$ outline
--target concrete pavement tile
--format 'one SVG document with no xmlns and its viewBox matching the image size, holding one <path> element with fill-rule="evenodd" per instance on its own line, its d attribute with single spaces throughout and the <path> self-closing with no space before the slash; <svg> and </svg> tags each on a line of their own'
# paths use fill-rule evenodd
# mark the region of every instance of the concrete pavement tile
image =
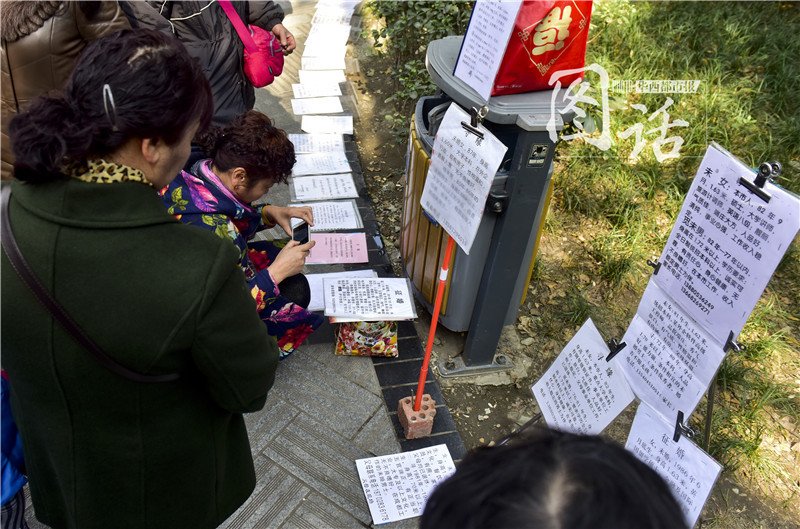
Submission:
<svg viewBox="0 0 800 529">
<path fill-rule="evenodd" d="M 355 444 L 369 453 L 373 456 L 381 456 L 401 452 L 400 444 L 393 428 L 393 424 L 385 408 L 380 407 L 369 421 L 356 436 L 354 440 Z"/>
<path fill-rule="evenodd" d="M 292 406 L 282 399 L 274 389 L 270 393 L 263 409 L 257 413 L 245 414 L 245 419 L 252 450 L 254 454 L 261 450 L 296 416 L 300 413 L 299 409 Z"/>
<path fill-rule="evenodd" d="M 278 463 L 280 466 L 362 522 L 369 523 L 371 518 L 356 469 L 355 460 L 372 456 L 370 454 L 354 445 L 348 440 L 305 414 L 301 414 L 283 431 L 281 437 L 264 449 L 263 454 Z"/>
<path fill-rule="evenodd" d="M 340 376 L 328 367 L 313 357 L 321 353 L 315 349 L 325 349 L 329 346 L 320 345 L 303 352 L 300 351 L 281 364 L 272 391 L 281 398 L 333 430 L 348 438 L 352 437 L 372 416 L 377 408 L 382 405 L 383 399 L 360 386 Z"/>
<path fill-rule="evenodd" d="M 279 529 L 336 529 L 362 528 L 370 526 L 354 518 L 323 496 L 312 492 L 295 510 L 289 518 L 281 525 Z"/>
<path fill-rule="evenodd" d="M 220 527 L 226 529 L 235 529 L 270 528 L 279 526 L 295 509 L 312 490 L 275 463 L 263 455 L 259 455 L 255 459 L 257 482 L 254 492 L 246 502 L 227 520 Z"/>
<path fill-rule="evenodd" d="M 381 397 L 381 388 L 379 384 L 370 357 L 346 356 L 338 356 L 333 353 L 334 344 L 329 344 L 329 350 L 327 354 L 321 355 L 317 355 L 315 358 L 343 377 L 347 379 L 376 395 Z"/>
<path fill-rule="evenodd" d="M 415 517 L 384 524 L 376 524 L 372 526 L 376 529 L 417 529 L 419 525 L 419 517 Z"/>
</svg>

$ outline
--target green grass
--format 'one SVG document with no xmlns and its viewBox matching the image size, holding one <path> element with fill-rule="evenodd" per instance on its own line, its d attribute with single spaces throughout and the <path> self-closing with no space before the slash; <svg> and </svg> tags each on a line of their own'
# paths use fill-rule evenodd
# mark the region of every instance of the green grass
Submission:
<svg viewBox="0 0 800 529">
<path fill-rule="evenodd" d="M 771 2 L 636 2 L 596 0 L 586 63 L 603 65 L 612 80 L 663 79 L 700 79 L 700 90 L 693 94 L 611 94 L 614 105 L 609 126 L 615 144 L 604 152 L 577 139 L 558 146 L 553 210 L 561 219 L 552 235 L 565 236 L 566 216 L 577 218 L 575 225 L 590 223 L 594 227 L 587 248 L 596 274 L 611 291 L 603 302 L 624 303 L 614 292 L 642 292 L 647 273 L 644 260 L 660 254 L 707 145 L 714 140 L 754 167 L 764 160 L 780 160 L 785 168 L 780 184 L 796 193 L 800 192 L 800 44 L 800 4 Z M 800 420 L 800 394 L 796 382 L 800 377 L 798 295 L 786 295 L 800 285 L 800 254 L 795 243 L 781 263 L 770 287 L 758 304 L 740 338 L 745 350 L 729 353 L 720 370 L 710 452 L 729 468 L 765 487 L 774 498 L 785 502 L 800 495 L 797 471 L 792 475 L 793 460 L 779 458 L 769 450 L 764 440 L 781 434 L 780 417 Z M 669 130 L 685 139 L 678 159 L 658 163 L 649 144 L 636 160 L 630 158 L 635 139 L 620 140 L 616 134 L 640 122 L 648 129 L 647 116 L 630 108 L 631 103 L 645 104 L 650 114 L 663 104 L 667 96 L 673 99 L 669 120 L 685 119 L 691 126 Z M 588 292 L 572 291 L 560 308 L 562 320 L 571 322 L 579 315 L 595 313 L 603 308 L 588 302 Z M 702 428 L 705 406 L 700 406 L 692 421 Z M 589 92 L 599 98 L 597 76 L 585 78 L 593 85 Z"/>
</svg>

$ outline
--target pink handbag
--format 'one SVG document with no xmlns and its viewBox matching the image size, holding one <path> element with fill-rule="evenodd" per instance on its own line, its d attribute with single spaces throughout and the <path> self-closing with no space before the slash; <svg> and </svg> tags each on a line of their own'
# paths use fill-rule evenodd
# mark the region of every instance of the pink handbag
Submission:
<svg viewBox="0 0 800 529">
<path fill-rule="evenodd" d="M 266 86 L 272 83 L 276 77 L 282 73 L 284 62 L 284 58 L 280 41 L 270 32 L 254 25 L 246 26 L 241 19 L 229 0 L 217 0 L 221 7 L 231 22 L 244 45 L 244 72 L 251 84 L 257 88 Z"/>
</svg>

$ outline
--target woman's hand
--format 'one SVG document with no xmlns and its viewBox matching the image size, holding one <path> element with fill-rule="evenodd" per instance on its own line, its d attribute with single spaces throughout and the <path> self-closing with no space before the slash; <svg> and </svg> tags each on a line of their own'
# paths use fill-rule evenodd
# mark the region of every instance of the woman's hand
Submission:
<svg viewBox="0 0 800 529">
<path fill-rule="evenodd" d="M 273 25 L 272 32 L 279 40 L 285 56 L 292 53 L 296 47 L 296 42 L 294 36 L 280 23 Z"/>
<path fill-rule="evenodd" d="M 270 274 L 275 282 L 279 284 L 285 279 L 301 272 L 311 248 L 315 245 L 315 241 L 310 241 L 304 245 L 292 240 L 280 251 L 273 262 L 268 268 Z"/>
<path fill-rule="evenodd" d="M 313 217 L 313 211 L 311 207 L 284 207 L 271 205 L 266 205 L 264 210 L 269 217 L 276 224 L 280 225 L 283 230 L 291 237 L 292 232 L 291 221 L 292 218 L 299 218 L 307 222 L 310 226 L 314 226 Z"/>
</svg>

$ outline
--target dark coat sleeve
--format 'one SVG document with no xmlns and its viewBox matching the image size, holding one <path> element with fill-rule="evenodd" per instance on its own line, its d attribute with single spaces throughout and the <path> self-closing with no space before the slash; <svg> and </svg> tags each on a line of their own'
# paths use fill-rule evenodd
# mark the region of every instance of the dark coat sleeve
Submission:
<svg viewBox="0 0 800 529">
<path fill-rule="evenodd" d="M 130 25 L 124 13 L 116 1 L 102 1 L 96 12 L 91 18 L 87 18 L 77 2 L 73 5 L 77 28 L 83 38 L 87 41 L 91 41 L 113 33 L 123 29 L 130 29 Z"/>
<path fill-rule="evenodd" d="M 173 33 L 171 26 L 164 14 L 160 13 L 158 8 L 151 3 L 139 0 L 123 0 L 118 3 L 133 28 L 141 28 L 154 29 L 172 35 Z"/>
<path fill-rule="evenodd" d="M 194 361 L 200 373 L 206 380 L 206 386 L 212 398 L 219 406 L 233 413 L 253 412 L 262 408 L 265 403 L 268 391 L 273 383 L 279 355 L 275 339 L 267 334 L 266 326 L 260 321 L 243 275 L 236 263 L 236 252 L 229 242 L 220 245 L 220 251 L 207 283 L 207 288 L 199 309 L 194 343 L 192 348 Z M 213 285 L 222 286 L 209 288 Z"/>
<path fill-rule="evenodd" d="M 267 30 L 271 30 L 273 26 L 283 21 L 284 17 L 284 12 L 278 3 L 273 1 L 261 1 L 249 0 L 249 14 L 247 22 Z"/>
</svg>

